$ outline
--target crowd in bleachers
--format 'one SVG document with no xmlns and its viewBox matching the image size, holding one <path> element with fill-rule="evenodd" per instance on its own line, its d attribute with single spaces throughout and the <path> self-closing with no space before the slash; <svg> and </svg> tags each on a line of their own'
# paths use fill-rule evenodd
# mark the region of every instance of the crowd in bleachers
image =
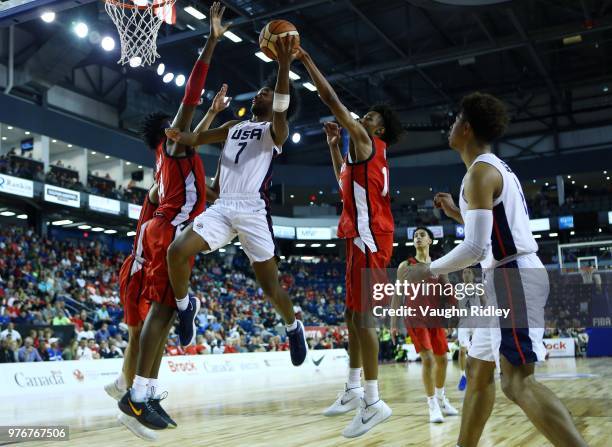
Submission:
<svg viewBox="0 0 612 447">
<path fill-rule="evenodd" d="M 29 361 L 120 357 L 126 345 L 127 328 L 122 322 L 122 313 L 118 293 L 118 273 L 124 254 L 110 251 L 103 243 L 80 240 L 57 241 L 39 237 L 31 230 L 11 228 L 0 230 L 0 324 L 5 330 L 0 333 L 0 361 L 25 360 Z M 249 352 L 287 349 L 284 326 L 253 278 L 246 256 L 238 249 L 235 254 L 199 256 L 192 277 L 192 291 L 202 301 L 197 344 L 183 351 L 173 330 L 168 341 L 167 354 Z M 338 259 L 329 258 L 317 264 L 298 262 L 286 263 L 282 271 L 283 282 L 294 300 L 296 311 L 307 325 L 332 325 L 341 323 L 343 316 L 343 263 Z M 345 334 L 327 343 L 332 347 L 344 342 Z"/>
</svg>

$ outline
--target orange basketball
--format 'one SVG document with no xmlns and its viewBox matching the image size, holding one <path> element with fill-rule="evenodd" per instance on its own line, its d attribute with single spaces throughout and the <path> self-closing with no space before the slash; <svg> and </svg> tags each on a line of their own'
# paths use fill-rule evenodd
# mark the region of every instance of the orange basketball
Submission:
<svg viewBox="0 0 612 447">
<path fill-rule="evenodd" d="M 275 42 L 280 37 L 291 36 L 295 36 L 297 37 L 294 43 L 294 48 L 297 48 L 300 44 L 299 34 L 295 26 L 291 22 L 280 19 L 278 20 L 274 20 L 270 22 L 261 30 L 259 38 L 259 44 L 262 51 L 265 55 L 274 60 L 276 60 L 276 51 Z"/>
</svg>

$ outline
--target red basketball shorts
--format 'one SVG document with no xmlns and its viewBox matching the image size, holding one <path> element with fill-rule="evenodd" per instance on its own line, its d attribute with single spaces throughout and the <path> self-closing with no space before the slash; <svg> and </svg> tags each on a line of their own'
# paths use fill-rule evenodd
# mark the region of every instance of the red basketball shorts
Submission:
<svg viewBox="0 0 612 447">
<path fill-rule="evenodd" d="M 168 248 L 186 226 L 185 224 L 178 227 L 174 226 L 162 216 L 155 216 L 150 222 L 144 231 L 143 238 L 143 257 L 145 261 L 145 289 L 147 296 L 150 300 L 163 304 L 169 307 L 176 308 L 176 303 L 173 291 L 169 280 L 166 257 Z M 193 256 L 190 260 L 190 267 L 193 267 L 194 259 Z"/>
<path fill-rule="evenodd" d="M 414 345 L 417 352 L 418 353 L 424 350 L 429 350 L 433 351 L 434 355 L 445 355 L 448 350 L 448 346 L 445 329 L 441 328 L 409 327 L 408 328 L 408 333 Z"/>
<path fill-rule="evenodd" d="M 373 303 L 373 299 L 368 292 L 368 297 L 362 295 L 363 276 L 365 273 L 364 269 L 369 269 L 371 275 L 370 280 L 377 282 L 386 282 L 386 269 L 391 261 L 393 246 L 393 234 L 378 234 L 374 236 L 375 242 L 375 246 L 369 247 L 373 244 L 365 244 L 363 240 L 359 237 L 355 238 L 346 239 L 346 308 L 353 311 L 362 312 L 368 310 Z M 372 248 L 377 249 L 374 252 Z"/>
<path fill-rule="evenodd" d="M 141 264 L 136 261 L 131 253 L 124 261 L 120 271 L 119 279 L 120 293 L 120 300 L 124 310 L 124 321 L 129 326 L 137 326 L 146 319 L 149 310 L 150 304 L 144 293 L 144 270 Z"/>
</svg>

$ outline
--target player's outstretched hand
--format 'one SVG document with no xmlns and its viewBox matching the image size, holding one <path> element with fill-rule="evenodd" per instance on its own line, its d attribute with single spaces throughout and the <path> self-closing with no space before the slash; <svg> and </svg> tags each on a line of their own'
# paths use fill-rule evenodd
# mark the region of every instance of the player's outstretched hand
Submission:
<svg viewBox="0 0 612 447">
<path fill-rule="evenodd" d="M 165 131 L 166 136 L 170 139 L 176 142 L 181 142 L 181 135 L 183 132 L 178 128 L 166 128 Z"/>
<path fill-rule="evenodd" d="M 291 35 L 292 36 L 279 37 L 276 41 L 276 54 L 279 65 L 290 65 L 297 55 L 297 51 L 294 47 L 295 40 L 295 36 Z"/>
<path fill-rule="evenodd" d="M 210 9 L 210 37 L 217 40 L 227 31 L 232 24 L 231 22 L 222 25 L 222 20 L 225 10 L 225 6 L 221 7 L 221 2 L 214 2 Z"/>
<path fill-rule="evenodd" d="M 327 138 L 327 142 L 329 146 L 335 146 L 339 144 L 340 140 L 340 132 L 341 128 L 337 123 L 333 122 L 324 122 L 324 129 Z"/>
<path fill-rule="evenodd" d="M 454 201 L 450 193 L 439 192 L 434 197 L 434 204 L 436 208 L 441 208 L 448 217 L 452 217 L 457 214 L 458 209 L 454 202 Z"/>
<path fill-rule="evenodd" d="M 226 96 L 228 89 L 228 85 L 224 83 L 213 99 L 210 109 L 213 113 L 219 113 L 226 109 L 230 105 L 232 98 Z"/>
</svg>

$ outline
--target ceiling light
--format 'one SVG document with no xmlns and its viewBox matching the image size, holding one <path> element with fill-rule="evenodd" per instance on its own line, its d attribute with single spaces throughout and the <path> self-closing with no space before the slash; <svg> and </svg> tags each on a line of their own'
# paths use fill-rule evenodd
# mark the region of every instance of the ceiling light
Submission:
<svg viewBox="0 0 612 447">
<path fill-rule="evenodd" d="M 93 232 L 100 232 L 104 231 L 104 228 L 100 227 L 95 227 L 90 230 Z"/>
<path fill-rule="evenodd" d="M 84 22 L 79 22 L 74 26 L 73 30 L 76 35 L 80 38 L 85 38 L 88 34 L 89 30 L 87 24 L 83 23 Z"/>
<path fill-rule="evenodd" d="M 314 243 L 310 245 L 312 248 L 318 248 L 322 245 L 319 243 Z"/>
<path fill-rule="evenodd" d="M 571 231 L 570 234 L 572 236 L 576 235 L 575 234 L 575 231 Z"/>
<path fill-rule="evenodd" d="M 360 117 L 359 115 L 353 112 L 350 112 L 350 115 L 355 119 L 359 119 Z"/>
<path fill-rule="evenodd" d="M 289 77 L 290 79 L 296 81 L 294 80 L 299 80 L 301 78 L 298 74 L 293 72 L 294 71 L 289 71 Z"/>
<path fill-rule="evenodd" d="M 226 249 L 224 248 L 220 248 L 218 251 L 221 253 L 225 253 L 226 251 Z"/>
<path fill-rule="evenodd" d="M 4 141 L 8 140 L 7 139 L 7 137 L 3 136 L 2 139 Z"/>
<path fill-rule="evenodd" d="M 7 128 L 8 130 L 12 130 L 13 128 L 13 126 L 8 126 Z M 604 170 L 604 175 L 606 173 Z"/>
<path fill-rule="evenodd" d="M 157 74 L 160 76 L 164 74 L 165 70 L 165 64 L 161 63 L 160 63 L 157 68 Z"/>
<path fill-rule="evenodd" d="M 28 215 L 26 214 L 20 214 L 16 216 L 18 220 L 19 219 L 24 220 L 28 219 Z"/>
<path fill-rule="evenodd" d="M 543 236 L 540 234 L 534 234 L 533 237 L 535 239 L 539 239 Z"/>
<path fill-rule="evenodd" d="M 115 42 L 113 38 L 108 36 L 107 36 L 102 39 L 101 44 L 102 48 L 106 51 L 108 52 L 112 51 L 115 47 Z"/>
<path fill-rule="evenodd" d="M 186 27 L 191 30 L 195 31 L 196 28 L 189 24 L 187 24 Z"/>
<path fill-rule="evenodd" d="M 130 231 L 126 233 L 126 236 L 131 237 L 135 236 L 136 235 L 136 231 Z"/>
<path fill-rule="evenodd" d="M 224 36 L 233 42 L 237 43 L 242 42 L 242 39 L 231 31 L 226 31 L 224 34 Z"/>
<path fill-rule="evenodd" d="M 311 91 L 315 91 L 318 89 L 310 82 L 306 82 L 302 84 L 305 88 Z"/>
<path fill-rule="evenodd" d="M 110 159 L 110 156 L 106 155 L 105 154 L 105 159 Z"/>
<path fill-rule="evenodd" d="M 79 224 L 78 229 L 85 230 L 87 230 L 93 228 L 89 225 L 83 224 L 85 225 L 80 225 Z"/>
<path fill-rule="evenodd" d="M 69 148 L 72 148 L 74 146 L 71 144 L 67 144 L 68 149 Z"/>
<path fill-rule="evenodd" d="M 406 241 L 405 246 L 414 246 L 414 243 L 412 242 L 407 242 Z"/>
<path fill-rule="evenodd" d="M 132 162 L 126 161 L 126 165 L 128 165 L 128 166 L 132 164 L 130 163 Z"/>
<path fill-rule="evenodd" d="M 184 11 L 191 15 L 197 19 L 202 20 L 206 18 L 206 15 L 195 8 L 191 6 L 189 6 L 184 8 Z"/>
<path fill-rule="evenodd" d="M 49 23 L 53 22 L 54 21 L 56 16 L 55 12 L 50 11 L 46 11 L 42 13 L 41 18 L 44 22 Z"/>
<path fill-rule="evenodd" d="M 164 75 L 162 79 L 164 83 L 168 83 L 172 81 L 174 78 L 174 74 L 170 72 Z"/>
<path fill-rule="evenodd" d="M 107 230 L 105 230 L 104 233 L 107 234 L 116 234 L 117 232 L 117 230 L 111 229 Z"/>
<path fill-rule="evenodd" d="M 393 244 L 394 248 L 395 247 L 399 246 L 399 243 L 395 242 Z"/>
<path fill-rule="evenodd" d="M 554 232 L 550 233 L 549 232 L 549 237 L 557 237 L 558 235 L 558 233 Z"/>
<path fill-rule="evenodd" d="M 295 197 L 294 194 L 291 194 L 290 197 L 291 198 L 293 199 Z"/>
<path fill-rule="evenodd" d="M 294 132 L 292 136 L 292 142 L 296 144 L 300 142 L 301 138 L 301 134 L 298 132 Z"/>
<path fill-rule="evenodd" d="M 30 135 L 30 131 L 25 131 L 25 135 Z"/>
<path fill-rule="evenodd" d="M 180 74 L 176 77 L 175 82 L 178 87 L 182 87 L 185 83 L 186 80 L 184 75 L 182 74 Z"/>
<path fill-rule="evenodd" d="M 142 165 L 138 165 L 138 168 L 141 169 L 144 167 Z"/>
<path fill-rule="evenodd" d="M 68 219 L 64 219 L 62 220 L 53 221 L 52 224 L 52 225 L 57 226 L 68 225 L 73 223 L 73 221 Z"/>
<path fill-rule="evenodd" d="M 52 143 L 57 143 L 57 140 L 53 139 L 55 140 L 52 140 Z"/>
<path fill-rule="evenodd" d="M 98 153 L 95 151 L 91 151 L 92 156 L 93 155 L 96 155 Z"/>
<path fill-rule="evenodd" d="M 297 243 L 296 246 L 298 248 L 302 248 L 306 246 L 306 244 L 304 243 Z"/>
<path fill-rule="evenodd" d="M 336 244 L 334 243 L 330 243 L 326 244 L 327 249 L 328 248 L 331 248 L 336 247 Z"/>
<path fill-rule="evenodd" d="M 233 245 L 237 246 L 241 246 L 241 242 L 238 241 L 233 244 Z"/>
<path fill-rule="evenodd" d="M 272 62 L 272 59 L 265 55 L 263 52 L 259 51 L 260 52 L 256 52 L 255 55 L 256 56 L 266 63 L 271 62 Z"/>
<path fill-rule="evenodd" d="M 0 215 L 7 217 L 10 217 L 15 215 L 17 213 L 15 213 L 11 211 L 4 211 L 0 213 Z"/>
</svg>

